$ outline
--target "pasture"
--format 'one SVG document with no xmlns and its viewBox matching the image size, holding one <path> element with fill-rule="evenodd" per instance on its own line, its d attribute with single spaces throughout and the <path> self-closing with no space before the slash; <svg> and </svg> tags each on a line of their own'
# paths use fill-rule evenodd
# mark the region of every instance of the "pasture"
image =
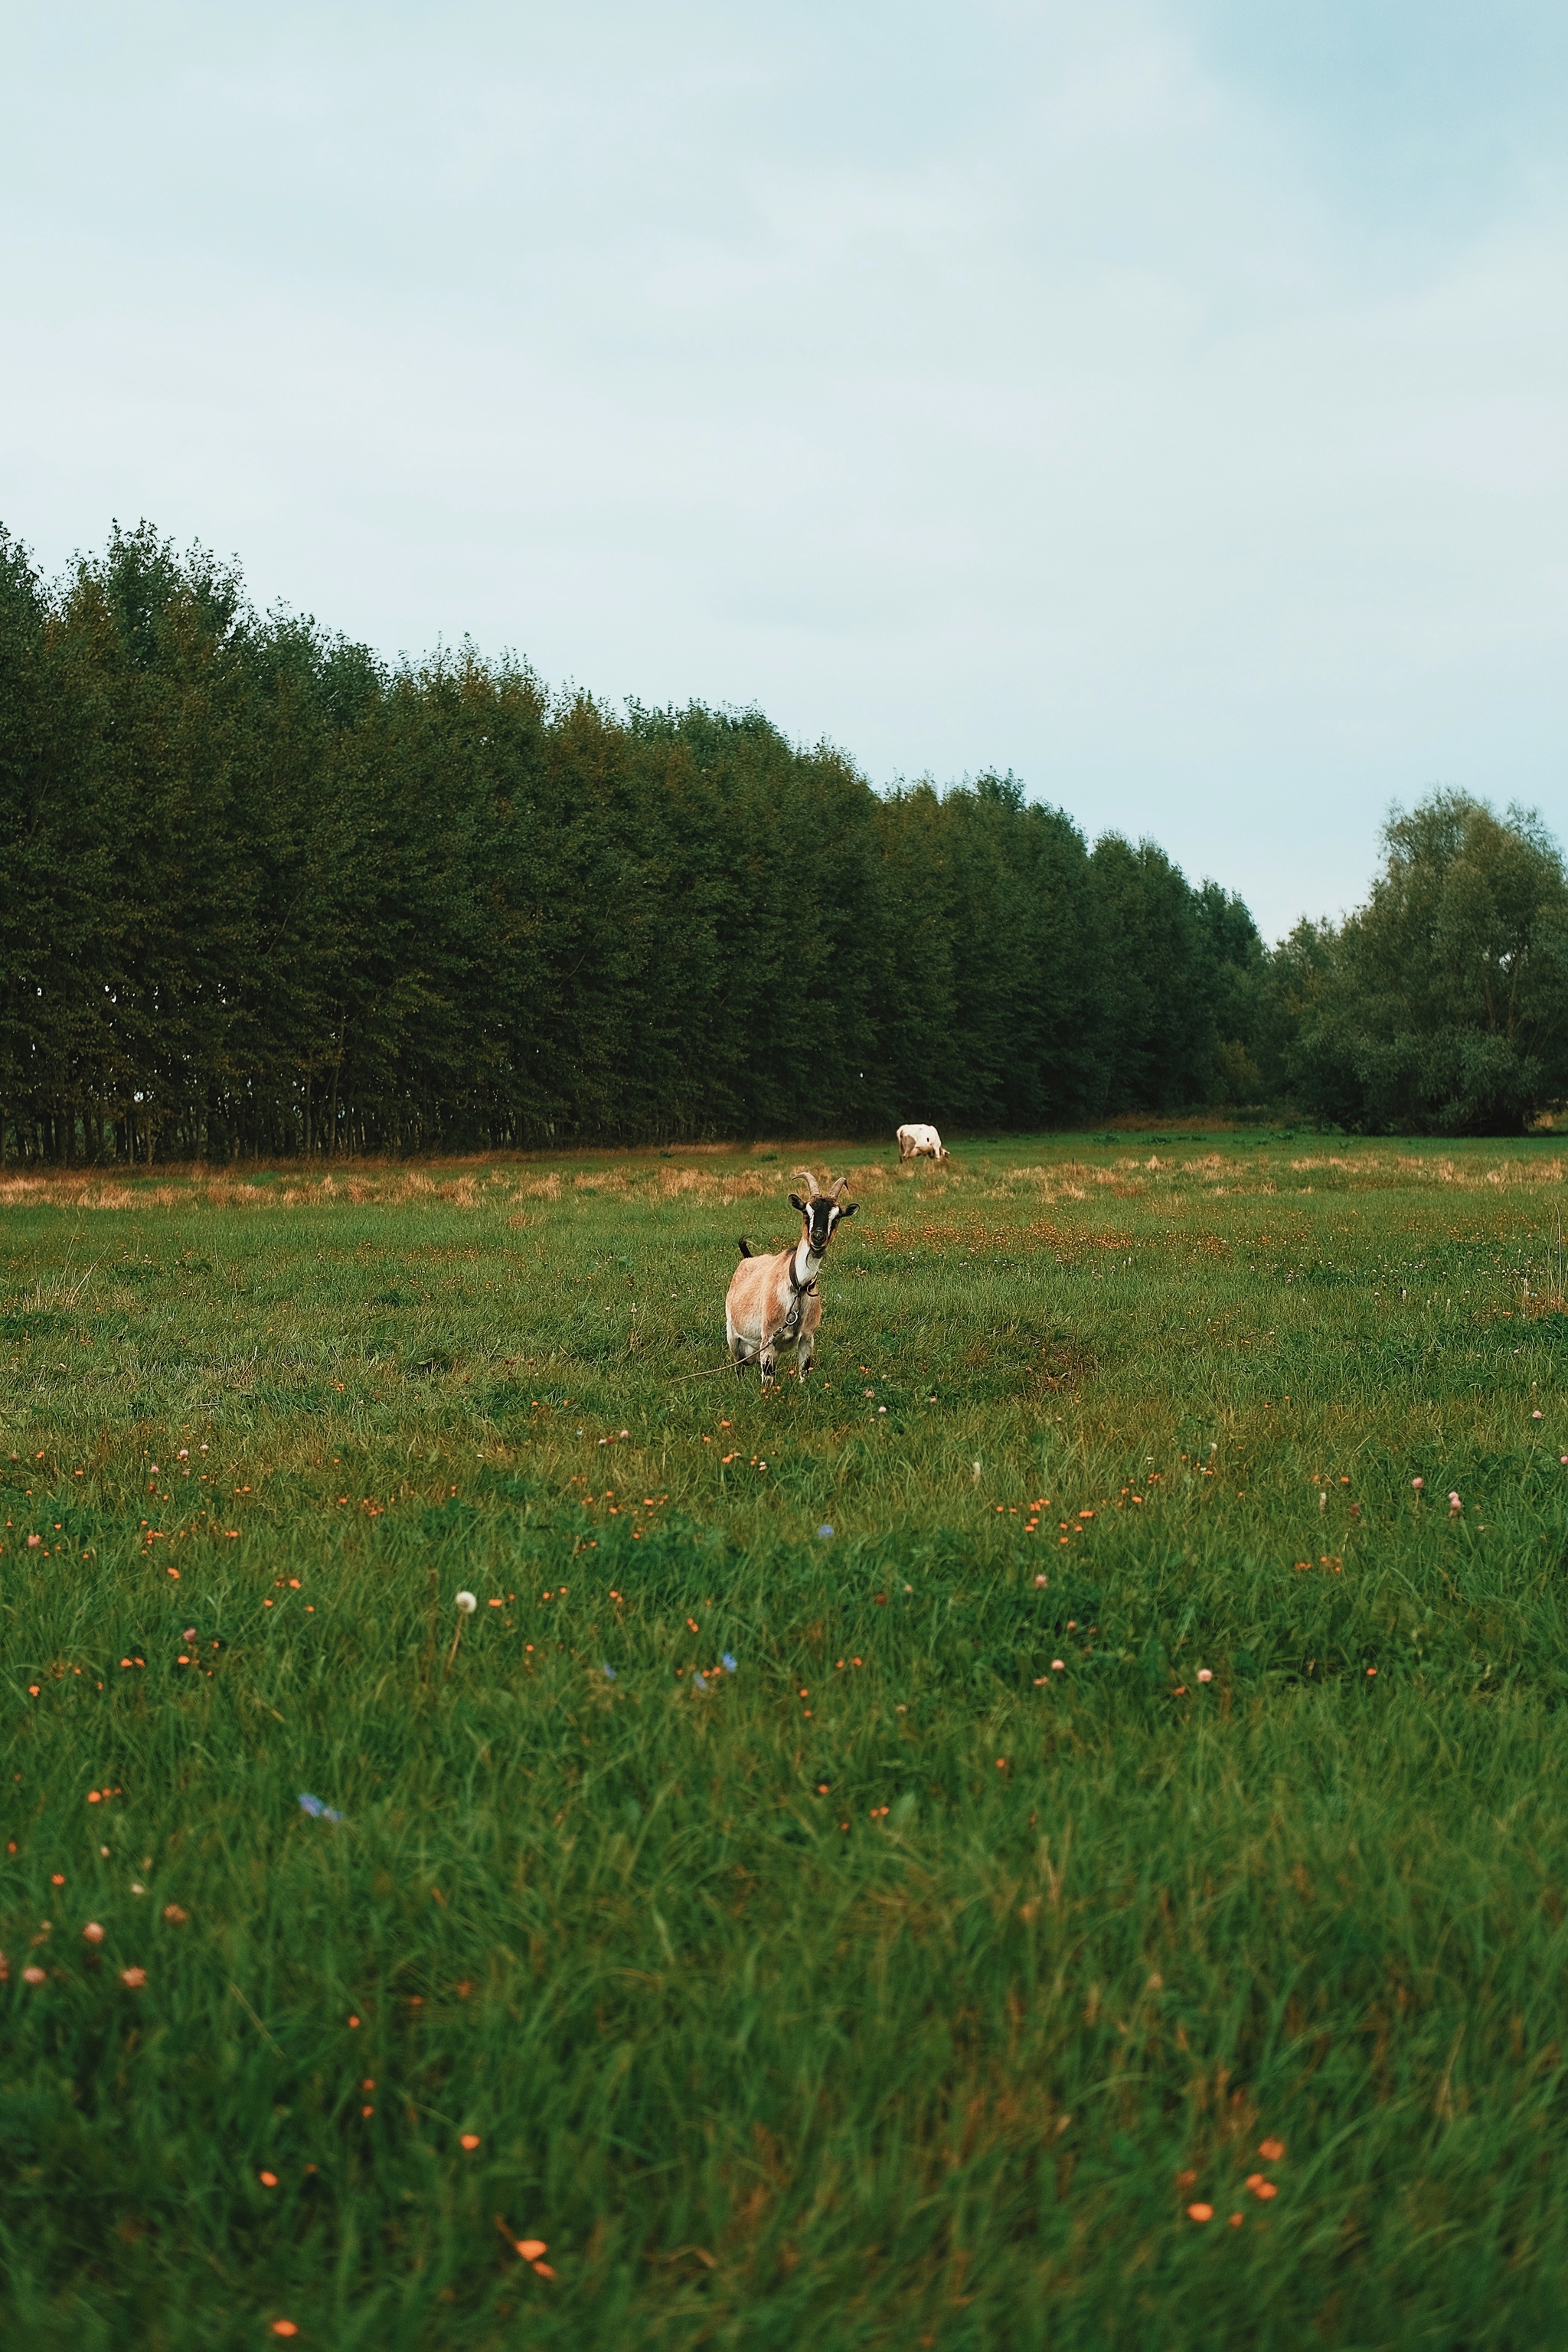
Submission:
<svg viewBox="0 0 1568 2352">
<path fill-rule="evenodd" d="M 0 1855 L 0 2326 L 23 2347 L 1525 2347 L 1561 2341 L 1568 2281 L 1564 2053 L 1568 1894 L 1568 1476 L 1557 1228 L 1567 1162 L 1553 1141 L 1439 1146 L 1211 1131 L 957 1144 L 949 1167 L 823 1144 L 231 1175 L 0 1177 L 5 1851 Z M 779 1248 L 799 1230 L 784 1200 L 803 1158 L 862 1203 L 828 1254 L 817 1369 L 805 1388 L 715 1375 L 736 1234 Z"/>
</svg>

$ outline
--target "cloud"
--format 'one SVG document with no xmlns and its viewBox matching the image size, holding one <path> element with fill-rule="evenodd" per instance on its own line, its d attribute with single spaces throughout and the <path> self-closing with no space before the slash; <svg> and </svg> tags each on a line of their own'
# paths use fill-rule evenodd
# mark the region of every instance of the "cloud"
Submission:
<svg viewBox="0 0 1568 2352">
<path fill-rule="evenodd" d="M 1277 11 L 1109 1 L 1103 7 L 548 6 L 114 13 L 95 5 L 32 25 L 5 159 L 7 376 L 0 512 L 52 562 L 138 514 L 242 553 L 253 583 L 394 652 L 468 632 L 613 696 L 761 703 L 796 735 L 842 741 L 875 778 L 1007 766 L 1089 825 L 1152 831 L 1189 866 L 1245 888 L 1270 926 L 1360 894 L 1384 803 L 1440 780 L 1542 802 L 1561 824 L 1564 331 L 1558 300 L 1567 235 L 1545 15 L 1504 0 L 1485 42 L 1476 9 Z"/>
</svg>

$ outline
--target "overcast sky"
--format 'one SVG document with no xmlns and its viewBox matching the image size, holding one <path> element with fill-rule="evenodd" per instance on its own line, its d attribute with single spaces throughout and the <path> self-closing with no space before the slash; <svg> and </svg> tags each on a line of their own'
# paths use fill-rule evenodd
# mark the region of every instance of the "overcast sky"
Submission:
<svg viewBox="0 0 1568 2352">
<path fill-rule="evenodd" d="M 609 698 L 762 705 L 794 738 L 841 743 L 876 783 L 1008 768 L 1089 830 L 1152 834 L 1188 868 L 1242 890 L 1268 935 L 1363 895 L 1385 806 L 1440 782 L 1533 804 L 1568 831 L 1563 751 L 1568 713 L 1568 12 L 1559 0 L 530 0 L 217 6 L 2 2 L 0 517 L 55 572 L 120 518 L 239 555 L 258 603 L 279 599 L 393 655 L 469 635 Z"/>
</svg>

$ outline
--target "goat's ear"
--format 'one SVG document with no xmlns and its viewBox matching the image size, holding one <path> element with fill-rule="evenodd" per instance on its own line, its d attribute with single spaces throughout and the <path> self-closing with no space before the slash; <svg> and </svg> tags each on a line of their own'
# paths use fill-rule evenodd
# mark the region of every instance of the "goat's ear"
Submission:
<svg viewBox="0 0 1568 2352">
<path fill-rule="evenodd" d="M 790 1205 L 798 1213 L 804 1215 L 807 1213 L 807 1205 L 796 1195 L 793 1193 L 789 1197 Z"/>
<path fill-rule="evenodd" d="M 840 1218 L 847 1218 L 855 1214 L 859 1204 L 856 1202 L 844 1203 L 839 1209 L 838 1213 Z"/>
</svg>

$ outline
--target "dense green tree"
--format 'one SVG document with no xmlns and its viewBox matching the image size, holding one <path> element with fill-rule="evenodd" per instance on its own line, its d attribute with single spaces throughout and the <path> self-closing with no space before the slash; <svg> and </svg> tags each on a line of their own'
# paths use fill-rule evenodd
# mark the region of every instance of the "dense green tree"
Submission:
<svg viewBox="0 0 1568 2352">
<path fill-rule="evenodd" d="M 1246 1094 L 1258 1022 L 1283 1021 L 1247 909 L 1211 884 L 1196 893 L 1152 844 L 1088 843 L 1065 813 L 1030 803 L 1011 775 L 877 795 L 841 751 L 795 746 L 758 711 L 609 709 L 583 694 L 552 699 L 526 667 L 458 653 L 396 670 L 305 618 L 253 612 L 237 572 L 198 549 L 184 557 L 143 524 L 49 587 L 15 541 L 0 532 L 0 832 L 8 917 L 0 950 L 0 1136 L 25 1157 L 136 1160 L 887 1129 L 911 1116 L 963 1127 L 1033 1127 Z"/>
</svg>

